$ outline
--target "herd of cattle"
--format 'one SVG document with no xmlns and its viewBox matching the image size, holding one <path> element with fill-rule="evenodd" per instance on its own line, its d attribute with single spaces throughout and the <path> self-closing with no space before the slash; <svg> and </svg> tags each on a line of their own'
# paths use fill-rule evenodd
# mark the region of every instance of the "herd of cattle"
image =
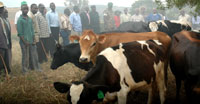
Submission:
<svg viewBox="0 0 200 104">
<path fill-rule="evenodd" d="M 184 81 L 185 92 L 189 101 L 196 103 L 195 100 L 200 93 L 200 33 L 192 31 L 190 26 L 186 22 L 165 20 L 163 21 L 159 21 L 147 23 L 139 22 L 130 22 L 124 23 L 119 27 L 117 31 L 111 32 L 106 32 L 98 35 L 90 30 L 85 30 L 81 36 L 73 36 L 72 38 L 78 39 L 79 43 L 72 43 L 64 47 L 58 44 L 57 45 L 57 49 L 54 55 L 51 65 L 51 69 L 56 69 L 66 63 L 70 62 L 82 69 L 88 71 L 87 75 L 80 81 L 75 81 L 70 84 L 59 82 L 54 82 L 54 88 L 61 93 L 67 93 L 67 100 L 72 104 L 91 104 L 94 100 L 106 103 L 117 100 L 119 104 L 125 104 L 127 100 L 127 96 L 130 91 L 134 91 L 147 86 L 148 94 L 148 104 L 152 103 L 152 99 L 155 91 L 158 89 L 161 104 L 164 104 L 167 87 L 167 73 L 169 66 L 176 79 L 176 101 L 179 102 L 179 94 L 181 85 L 181 81 Z"/>
</svg>

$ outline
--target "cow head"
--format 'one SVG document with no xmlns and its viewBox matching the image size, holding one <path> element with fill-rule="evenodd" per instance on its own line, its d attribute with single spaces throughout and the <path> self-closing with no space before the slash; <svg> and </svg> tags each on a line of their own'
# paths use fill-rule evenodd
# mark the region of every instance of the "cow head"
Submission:
<svg viewBox="0 0 200 104">
<path fill-rule="evenodd" d="M 83 63 L 87 63 L 91 61 L 91 59 L 96 57 L 97 56 L 97 52 L 99 47 L 99 43 L 100 44 L 104 43 L 106 38 L 104 37 L 106 36 L 100 35 L 101 36 L 96 35 L 93 31 L 89 30 L 85 30 L 82 35 L 82 36 L 79 37 L 79 42 L 81 50 L 81 55 L 79 61 Z"/>
<path fill-rule="evenodd" d="M 58 92 L 63 93 L 67 93 L 67 100 L 68 100 L 70 104 L 91 104 L 93 100 L 102 101 L 103 101 L 105 94 L 108 90 L 108 87 L 104 86 L 96 85 L 92 85 L 85 82 L 73 82 L 73 84 L 67 84 L 59 82 L 55 82 L 54 85 L 54 87 Z"/>
<path fill-rule="evenodd" d="M 60 66 L 66 63 L 68 61 L 63 57 L 65 53 L 64 54 L 64 49 L 60 44 L 56 44 L 56 50 L 53 56 L 53 59 L 51 63 L 51 69 L 56 69 Z"/>
</svg>

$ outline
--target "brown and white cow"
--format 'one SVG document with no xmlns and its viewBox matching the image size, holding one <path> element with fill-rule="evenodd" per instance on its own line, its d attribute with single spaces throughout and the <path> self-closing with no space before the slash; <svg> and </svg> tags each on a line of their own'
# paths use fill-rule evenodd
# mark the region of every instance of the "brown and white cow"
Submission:
<svg viewBox="0 0 200 104">
<path fill-rule="evenodd" d="M 176 80 L 176 94 L 177 102 L 179 99 L 179 94 L 181 86 L 181 81 L 183 80 L 184 82 L 186 94 L 188 98 L 192 101 L 197 101 L 195 100 L 197 99 L 191 100 L 192 99 L 199 93 L 200 95 L 200 33 L 193 32 L 189 31 L 181 31 L 183 32 L 176 33 L 172 38 L 172 42 L 170 60 L 170 66 L 172 71 L 175 76 Z M 199 98 L 197 98 L 198 102 L 199 100 Z"/>
<path fill-rule="evenodd" d="M 88 62 L 93 61 L 91 62 L 95 63 L 96 57 L 102 50 L 108 47 L 111 47 L 119 44 L 120 43 L 133 42 L 131 41 L 144 40 L 155 39 L 160 41 L 163 45 L 164 49 L 165 47 L 165 51 L 166 53 L 169 49 L 171 42 L 171 38 L 166 34 L 162 32 L 153 32 L 135 33 L 107 33 L 100 35 L 96 35 L 93 31 L 89 30 L 85 30 L 82 35 L 82 36 L 79 37 L 79 42 L 81 50 L 80 62 Z"/>
<path fill-rule="evenodd" d="M 82 81 L 75 82 L 71 84 L 67 84 L 59 82 L 54 82 L 54 86 L 56 90 L 62 93 L 67 93 L 67 98 L 70 104 L 90 104 L 93 100 L 102 101 L 108 99 L 107 95 L 116 95 L 118 99 L 118 104 L 126 104 L 127 95 L 130 91 L 134 91 L 144 87 L 148 89 L 149 93 L 148 100 L 148 104 L 152 103 L 152 97 L 154 92 L 157 87 L 159 92 L 161 104 L 164 104 L 165 98 L 166 87 L 164 81 L 164 64 L 165 54 L 163 44 L 158 40 L 149 40 L 147 41 L 138 41 L 127 43 L 122 43 L 116 46 L 107 48 L 97 55 L 97 60 L 95 66 L 88 73 Z"/>
</svg>

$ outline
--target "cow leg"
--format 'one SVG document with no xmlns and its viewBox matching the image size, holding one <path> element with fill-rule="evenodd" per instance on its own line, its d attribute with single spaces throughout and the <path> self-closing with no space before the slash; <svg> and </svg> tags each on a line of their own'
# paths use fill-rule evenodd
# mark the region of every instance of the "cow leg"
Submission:
<svg viewBox="0 0 200 104">
<path fill-rule="evenodd" d="M 151 104 L 152 103 L 153 95 L 153 85 L 151 84 L 148 90 L 148 99 L 147 104 Z"/>
<path fill-rule="evenodd" d="M 166 90 L 165 81 L 165 70 L 162 70 L 162 69 L 158 71 L 156 78 L 157 85 L 159 92 L 160 100 L 161 104 L 164 104 L 165 100 L 165 94 Z"/>
<path fill-rule="evenodd" d="M 176 78 L 176 102 L 179 103 L 180 101 L 180 92 L 181 84 L 181 80 L 178 78 Z"/>
<path fill-rule="evenodd" d="M 126 104 L 127 100 L 127 96 L 130 90 L 130 88 L 128 88 L 125 84 L 121 84 L 121 89 L 118 93 L 117 91 L 118 103 L 119 104 Z"/>
</svg>

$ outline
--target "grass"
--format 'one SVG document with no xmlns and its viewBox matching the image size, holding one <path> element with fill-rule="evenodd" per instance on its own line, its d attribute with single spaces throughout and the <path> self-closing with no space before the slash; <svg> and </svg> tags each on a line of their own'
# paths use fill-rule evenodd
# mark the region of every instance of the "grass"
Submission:
<svg viewBox="0 0 200 104">
<path fill-rule="evenodd" d="M 17 36 L 15 34 L 12 39 L 13 41 L 12 56 L 13 54 L 12 61 L 12 71 L 9 80 L 5 80 L 5 75 L 1 75 L 0 78 L 0 104 L 65 104 L 67 103 L 66 96 L 65 94 L 61 94 L 55 90 L 53 86 L 53 82 L 59 81 L 69 83 L 72 81 L 80 80 L 87 72 L 81 70 L 70 63 L 64 65 L 56 70 L 52 70 L 50 69 L 51 59 L 48 60 L 48 62 L 41 64 L 41 66 L 43 71 L 41 72 L 30 70 L 26 75 L 22 74 L 21 63 L 21 50 L 19 45 Z M 174 103 L 175 97 L 175 82 L 174 77 L 170 71 L 169 72 L 169 76 L 166 100 L 166 104 L 176 104 Z M 142 91 L 142 92 L 138 94 L 130 93 L 128 99 L 128 104 L 132 104 L 133 102 L 137 104 L 146 104 L 147 100 L 147 92 Z M 181 91 L 181 104 L 185 104 L 185 95 L 183 89 Z M 159 98 L 157 95 L 156 99 L 157 98 L 154 104 L 159 104 Z"/>
<path fill-rule="evenodd" d="M 56 70 L 51 70 L 50 67 L 51 62 L 50 58 L 49 61 L 45 63 L 41 64 L 41 66 L 43 70 L 42 72 L 34 71 L 36 70 L 30 70 L 26 75 L 22 74 L 21 63 L 21 50 L 18 41 L 14 39 L 13 41 L 12 56 L 13 54 L 12 61 L 12 72 L 11 72 L 9 80 L 5 80 L 5 75 L 1 75 L 0 80 L 0 104 L 60 104 L 67 103 L 65 94 L 61 94 L 56 91 L 53 86 L 53 82 L 57 81 L 66 82 L 70 83 L 73 80 L 80 80 L 86 73 L 86 72 L 79 69 L 72 64 L 70 63 L 65 65 L 61 67 Z"/>
</svg>

